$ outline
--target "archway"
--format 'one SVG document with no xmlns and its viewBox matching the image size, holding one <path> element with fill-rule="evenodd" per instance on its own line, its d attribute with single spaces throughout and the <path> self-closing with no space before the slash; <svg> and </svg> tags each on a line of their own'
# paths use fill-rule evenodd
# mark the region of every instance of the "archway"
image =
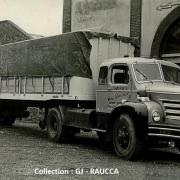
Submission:
<svg viewBox="0 0 180 180">
<path fill-rule="evenodd" d="M 162 21 L 157 31 L 152 44 L 151 55 L 153 57 L 155 57 L 159 59 L 164 59 L 172 61 L 176 63 L 180 64 L 180 7 L 177 7 Z"/>
</svg>

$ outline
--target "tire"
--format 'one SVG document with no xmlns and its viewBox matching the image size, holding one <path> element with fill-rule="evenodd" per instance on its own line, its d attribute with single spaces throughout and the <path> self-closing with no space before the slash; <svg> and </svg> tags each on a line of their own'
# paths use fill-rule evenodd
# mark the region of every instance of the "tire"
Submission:
<svg viewBox="0 0 180 180">
<path fill-rule="evenodd" d="M 134 124 L 131 118 L 128 114 L 121 114 L 116 120 L 113 127 L 113 146 L 116 153 L 120 158 L 127 160 L 136 160 L 140 155 L 142 151 L 142 141 L 138 138 Z"/>
<path fill-rule="evenodd" d="M 63 120 L 59 109 L 57 108 L 52 108 L 51 110 L 50 108 L 46 118 L 47 122 L 47 133 L 50 140 L 57 143 L 61 141 L 64 137 L 64 130 L 65 132 L 63 125 Z"/>
</svg>

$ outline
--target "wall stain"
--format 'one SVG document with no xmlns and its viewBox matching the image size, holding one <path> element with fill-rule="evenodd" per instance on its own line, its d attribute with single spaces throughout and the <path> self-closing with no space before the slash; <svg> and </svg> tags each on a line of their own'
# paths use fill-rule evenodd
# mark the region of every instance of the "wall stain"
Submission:
<svg viewBox="0 0 180 180">
<path fill-rule="evenodd" d="M 92 0 L 94 1 L 90 0 L 83 0 L 85 1 L 78 2 L 76 5 L 76 11 L 81 14 L 86 15 L 90 13 L 88 12 L 92 12 L 100 10 L 105 10 L 110 9 L 117 8 L 117 6 L 121 6 L 123 3 L 118 0 Z"/>
</svg>

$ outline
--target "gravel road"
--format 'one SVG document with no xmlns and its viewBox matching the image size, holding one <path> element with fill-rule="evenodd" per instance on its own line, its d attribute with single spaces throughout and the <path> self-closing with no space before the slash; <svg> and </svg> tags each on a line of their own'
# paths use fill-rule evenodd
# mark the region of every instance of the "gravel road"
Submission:
<svg viewBox="0 0 180 180">
<path fill-rule="evenodd" d="M 13 127 L 0 127 L 0 180 L 13 179 L 13 180 L 36 179 L 86 179 L 84 180 L 92 179 L 105 180 L 103 179 L 142 180 L 160 180 L 171 179 L 176 180 L 180 179 L 180 153 L 175 149 L 152 149 L 148 150 L 141 160 L 134 162 L 125 161 L 118 159 L 111 149 L 106 147 L 99 142 L 95 133 L 82 133 L 78 135 L 72 140 L 67 140 L 60 144 L 56 144 L 49 141 L 45 131 L 40 130 L 37 124 L 33 123 L 26 123 L 17 121 Z M 52 174 L 42 174 L 47 171 Z M 101 174 L 104 170 L 108 174 Z"/>
</svg>

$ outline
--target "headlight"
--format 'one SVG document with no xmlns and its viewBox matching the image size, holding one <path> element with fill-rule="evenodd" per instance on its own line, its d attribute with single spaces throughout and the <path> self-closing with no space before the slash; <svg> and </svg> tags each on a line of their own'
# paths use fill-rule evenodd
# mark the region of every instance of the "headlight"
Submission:
<svg viewBox="0 0 180 180">
<path fill-rule="evenodd" d="M 152 113 L 152 117 L 155 122 L 157 122 L 161 120 L 161 116 L 159 112 L 156 111 Z"/>
</svg>

